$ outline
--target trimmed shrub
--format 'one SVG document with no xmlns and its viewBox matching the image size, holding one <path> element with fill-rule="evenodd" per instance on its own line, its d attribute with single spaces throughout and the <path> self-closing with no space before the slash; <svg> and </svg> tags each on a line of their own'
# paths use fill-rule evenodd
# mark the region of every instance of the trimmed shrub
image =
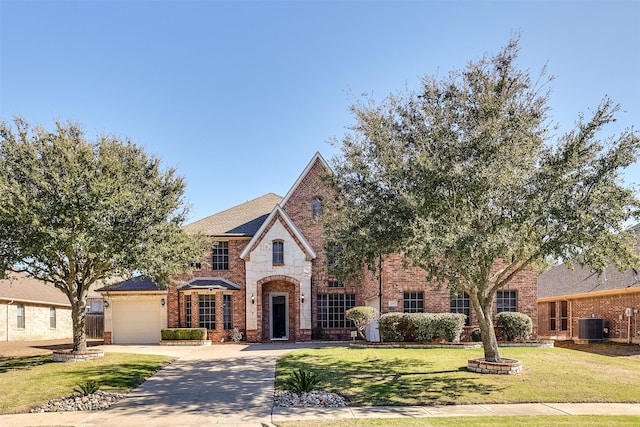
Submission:
<svg viewBox="0 0 640 427">
<path fill-rule="evenodd" d="M 471 340 L 474 342 L 478 342 L 482 341 L 481 330 L 478 328 L 476 328 L 472 330 L 471 335 Z"/>
<path fill-rule="evenodd" d="M 378 310 L 376 308 L 368 306 L 358 306 L 350 309 L 345 312 L 345 317 L 349 320 L 353 321 L 356 327 L 357 331 L 362 338 L 366 340 L 367 338 L 364 333 L 367 326 L 373 322 L 378 314 Z"/>
<path fill-rule="evenodd" d="M 206 340 L 207 334 L 206 328 L 173 328 L 169 329 L 161 329 L 161 339 L 166 341 L 171 340 Z"/>
<path fill-rule="evenodd" d="M 507 341 L 526 340 L 531 336 L 533 327 L 532 326 L 532 319 L 525 314 L 517 312 L 500 312 L 496 318 L 496 325 L 501 331 Z"/>
<path fill-rule="evenodd" d="M 408 342 L 430 342 L 439 339 L 445 340 L 451 342 L 459 342 L 463 331 L 466 318 L 465 314 L 451 313 L 388 313 L 381 316 L 379 324 L 380 335 L 383 341 Z"/>
<path fill-rule="evenodd" d="M 405 341 L 404 333 L 400 325 L 401 319 L 406 315 L 403 313 L 388 313 L 381 315 L 378 326 L 380 335 L 382 341 L 391 342 L 400 342 Z"/>
</svg>

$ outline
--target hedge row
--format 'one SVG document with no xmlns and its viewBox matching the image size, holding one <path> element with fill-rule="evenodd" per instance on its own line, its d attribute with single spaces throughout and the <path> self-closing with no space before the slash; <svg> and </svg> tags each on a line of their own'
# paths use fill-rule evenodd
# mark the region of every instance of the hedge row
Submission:
<svg viewBox="0 0 640 427">
<path fill-rule="evenodd" d="M 207 334 L 206 328 L 173 328 L 169 329 L 161 329 L 161 339 L 166 341 L 167 340 L 206 340 Z"/>
<path fill-rule="evenodd" d="M 465 325 L 466 315 L 457 313 L 386 313 L 381 316 L 379 322 L 379 329 L 381 340 L 388 342 L 430 342 L 438 339 L 442 339 L 451 342 L 459 342 Z"/>
</svg>

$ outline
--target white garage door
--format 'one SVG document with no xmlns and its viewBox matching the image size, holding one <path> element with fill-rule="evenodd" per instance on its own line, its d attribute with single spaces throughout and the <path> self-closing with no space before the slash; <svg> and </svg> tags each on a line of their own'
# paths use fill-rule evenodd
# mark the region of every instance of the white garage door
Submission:
<svg viewBox="0 0 640 427">
<path fill-rule="evenodd" d="M 156 344 L 160 341 L 161 319 L 160 313 L 161 307 L 160 303 L 156 300 L 144 300 L 140 301 L 113 301 L 113 323 L 112 340 L 114 344 L 147 344 L 152 343 Z"/>
</svg>

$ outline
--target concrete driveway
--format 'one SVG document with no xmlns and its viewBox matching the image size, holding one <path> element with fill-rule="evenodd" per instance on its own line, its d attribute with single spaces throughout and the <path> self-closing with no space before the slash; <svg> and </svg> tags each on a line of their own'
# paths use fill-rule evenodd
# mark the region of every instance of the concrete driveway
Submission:
<svg viewBox="0 0 640 427">
<path fill-rule="evenodd" d="M 257 426 L 269 423 L 273 404 L 275 366 L 279 356 L 296 349 L 340 344 L 274 344 L 238 344 L 216 345 L 201 347 L 174 347 L 151 345 L 109 345 L 96 347 L 108 352 L 124 352 L 140 354 L 159 354 L 179 358 L 174 362 L 161 370 L 106 411 L 94 412 L 27 414 L 0 417 L 0 424 L 16 426 L 23 425 L 49 425 L 56 424 L 92 426 L 159 426 L 214 425 Z"/>
</svg>

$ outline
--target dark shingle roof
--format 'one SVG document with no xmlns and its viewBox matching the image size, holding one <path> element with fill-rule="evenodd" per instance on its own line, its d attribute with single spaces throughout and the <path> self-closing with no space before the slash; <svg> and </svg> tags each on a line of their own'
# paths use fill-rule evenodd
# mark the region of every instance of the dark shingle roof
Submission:
<svg viewBox="0 0 640 427">
<path fill-rule="evenodd" d="M 594 292 L 632 288 L 640 288 L 640 276 L 637 270 L 631 269 L 621 272 L 616 268 L 612 266 L 606 268 L 604 272 L 599 276 L 587 269 L 576 266 L 572 272 L 566 265 L 561 264 L 538 276 L 538 298 L 584 294 Z"/>
<path fill-rule="evenodd" d="M 98 289 L 98 291 L 150 291 L 163 290 L 166 288 L 156 283 L 151 279 L 146 277 L 139 276 Z"/>
<path fill-rule="evenodd" d="M 255 199 L 229 209 L 194 222 L 185 226 L 185 231 L 189 233 L 201 233 L 208 236 L 253 236 L 260 227 L 269 214 L 282 199 L 282 197 L 272 193 L 270 193 Z"/>
<path fill-rule="evenodd" d="M 240 290 L 240 286 L 229 281 L 223 278 L 217 277 L 197 277 L 190 280 L 184 285 L 180 287 L 181 290 L 194 289 L 206 289 L 210 288 L 217 289 L 236 290 Z"/>
<path fill-rule="evenodd" d="M 630 288 L 640 288 L 640 271 L 636 268 L 630 268 L 622 272 L 612 265 L 608 266 L 601 275 L 576 265 L 572 271 L 565 264 L 561 264 L 539 275 L 538 280 L 538 298 L 584 294 L 603 291 L 622 290 Z M 636 246 L 640 251 L 640 224 L 628 228 L 628 232 L 635 233 L 636 242 Z"/>
</svg>

